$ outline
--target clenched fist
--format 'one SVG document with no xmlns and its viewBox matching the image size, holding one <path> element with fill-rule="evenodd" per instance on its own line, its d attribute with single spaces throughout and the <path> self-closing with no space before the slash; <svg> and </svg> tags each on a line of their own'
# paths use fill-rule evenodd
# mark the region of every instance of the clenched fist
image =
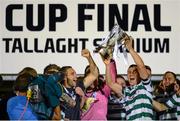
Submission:
<svg viewBox="0 0 180 121">
<path fill-rule="evenodd" d="M 90 53 L 88 49 L 83 49 L 81 52 L 81 54 L 82 56 L 87 58 L 90 57 Z"/>
</svg>

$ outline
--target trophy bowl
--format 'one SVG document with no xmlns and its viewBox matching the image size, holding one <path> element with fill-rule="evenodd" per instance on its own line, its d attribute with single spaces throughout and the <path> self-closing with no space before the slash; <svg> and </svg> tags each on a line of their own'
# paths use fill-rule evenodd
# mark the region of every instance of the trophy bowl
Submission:
<svg viewBox="0 0 180 121">
<path fill-rule="evenodd" d="M 95 48 L 94 52 L 98 52 L 101 56 L 103 59 L 107 59 L 108 57 L 112 56 L 113 49 L 116 43 L 119 45 L 125 44 L 124 43 L 124 39 L 127 35 L 128 36 L 121 28 L 118 24 L 115 24 L 113 28 L 111 30 L 108 36 L 104 39 L 103 40 L 101 44 L 97 47 Z"/>
</svg>

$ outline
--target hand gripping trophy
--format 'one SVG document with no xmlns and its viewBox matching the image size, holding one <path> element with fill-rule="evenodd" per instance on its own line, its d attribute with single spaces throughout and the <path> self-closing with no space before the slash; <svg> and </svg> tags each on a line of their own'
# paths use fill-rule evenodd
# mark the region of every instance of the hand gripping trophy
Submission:
<svg viewBox="0 0 180 121">
<path fill-rule="evenodd" d="M 99 53 L 103 59 L 107 59 L 108 57 L 112 56 L 112 51 L 114 51 L 114 47 L 116 44 L 118 48 L 124 44 L 125 39 L 123 38 L 128 37 L 129 37 L 120 27 L 118 24 L 115 24 L 113 28 L 111 30 L 108 36 L 104 39 L 103 40 L 101 44 L 96 48 L 95 48 L 94 52 L 99 52 Z"/>
</svg>

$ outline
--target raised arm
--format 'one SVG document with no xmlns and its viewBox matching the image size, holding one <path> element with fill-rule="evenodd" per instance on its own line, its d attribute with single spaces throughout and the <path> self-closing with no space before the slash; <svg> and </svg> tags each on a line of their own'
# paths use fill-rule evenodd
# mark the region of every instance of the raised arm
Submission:
<svg viewBox="0 0 180 121">
<path fill-rule="evenodd" d="M 84 84 L 85 88 L 89 87 L 98 77 L 99 71 L 98 73 L 98 69 L 89 51 L 90 50 L 85 49 L 83 51 L 82 49 L 81 55 L 87 59 L 89 63 L 90 68 L 90 72 L 84 79 Z"/>
<path fill-rule="evenodd" d="M 137 66 L 138 71 L 140 75 L 140 76 L 143 80 L 148 79 L 149 75 L 150 76 L 147 71 L 145 67 L 144 63 L 142 59 L 134 49 L 133 50 L 132 44 L 133 38 L 131 37 L 125 37 L 125 43 L 124 43 L 126 47 L 131 55 L 134 61 Z"/>
<path fill-rule="evenodd" d="M 117 76 L 115 61 L 111 59 L 107 58 L 109 59 L 105 59 L 104 61 L 106 68 L 106 82 L 109 87 L 116 93 L 118 97 L 121 97 L 122 95 L 122 86 L 116 83 L 116 74 Z"/>
</svg>

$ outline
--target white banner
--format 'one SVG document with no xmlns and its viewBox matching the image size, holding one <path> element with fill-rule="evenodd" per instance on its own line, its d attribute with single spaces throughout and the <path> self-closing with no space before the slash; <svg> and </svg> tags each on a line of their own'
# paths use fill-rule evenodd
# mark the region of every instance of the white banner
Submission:
<svg viewBox="0 0 180 121">
<path fill-rule="evenodd" d="M 134 48 L 140 55 L 143 59 L 146 65 L 149 65 L 152 69 L 152 74 L 161 74 L 168 70 L 172 71 L 178 74 L 180 73 L 180 56 L 179 52 L 180 38 L 179 31 L 180 33 L 180 17 L 178 12 L 180 11 L 180 0 L 156 0 L 150 1 L 138 0 L 134 1 L 130 0 L 101 0 L 97 1 L 95 0 L 91 1 L 79 0 L 71 1 L 73 0 L 37 0 L 1 0 L 0 7 L 0 66 L 0 73 L 7 74 L 16 74 L 23 68 L 29 66 L 35 68 L 39 73 L 43 73 L 43 68 L 49 64 L 56 64 L 60 66 L 71 66 L 76 70 L 78 74 L 83 74 L 88 61 L 81 56 L 81 50 L 84 48 L 88 48 L 91 52 L 93 57 L 99 68 L 101 73 L 105 73 L 105 67 L 98 53 L 93 54 L 93 51 L 100 41 L 109 34 L 109 32 L 115 23 L 119 24 L 121 28 L 134 38 Z M 128 67 L 124 63 L 122 58 L 117 62 L 118 74 L 125 74 Z M 134 63 L 130 55 L 128 53 L 129 63 L 130 64 Z"/>
</svg>

